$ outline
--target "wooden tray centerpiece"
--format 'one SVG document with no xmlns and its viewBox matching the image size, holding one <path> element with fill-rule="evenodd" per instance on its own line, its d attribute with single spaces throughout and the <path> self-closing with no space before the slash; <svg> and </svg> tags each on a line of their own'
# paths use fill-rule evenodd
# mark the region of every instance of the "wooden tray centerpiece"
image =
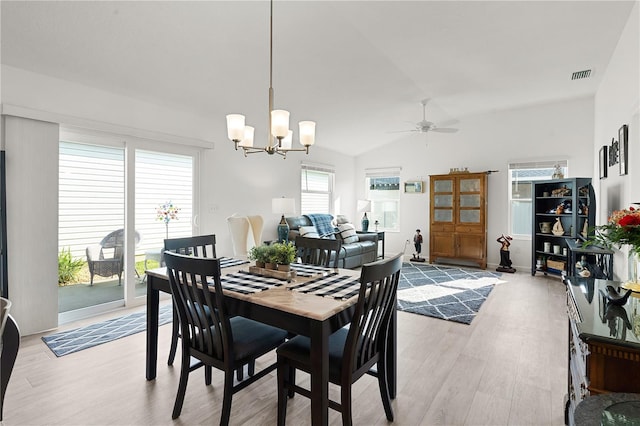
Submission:
<svg viewBox="0 0 640 426">
<path fill-rule="evenodd" d="M 286 271 L 282 271 L 270 269 L 263 268 L 256 266 L 250 266 L 249 271 L 250 273 L 262 276 L 266 276 L 275 278 L 283 280 L 291 280 L 297 276 L 296 271 L 294 270 Z"/>
</svg>

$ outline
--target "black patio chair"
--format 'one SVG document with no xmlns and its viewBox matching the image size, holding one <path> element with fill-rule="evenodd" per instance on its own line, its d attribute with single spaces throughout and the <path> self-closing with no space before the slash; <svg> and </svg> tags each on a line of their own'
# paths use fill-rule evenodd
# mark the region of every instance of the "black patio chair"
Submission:
<svg viewBox="0 0 640 426">
<path fill-rule="evenodd" d="M 87 261 L 90 274 L 90 285 L 93 285 L 94 277 L 96 275 L 107 277 L 118 275 L 119 285 L 121 285 L 121 279 L 124 266 L 124 229 L 120 229 L 110 233 L 101 240 L 100 244 L 86 247 L 86 253 Z M 139 233 L 135 231 L 135 244 L 139 244 L 140 238 Z"/>
</svg>

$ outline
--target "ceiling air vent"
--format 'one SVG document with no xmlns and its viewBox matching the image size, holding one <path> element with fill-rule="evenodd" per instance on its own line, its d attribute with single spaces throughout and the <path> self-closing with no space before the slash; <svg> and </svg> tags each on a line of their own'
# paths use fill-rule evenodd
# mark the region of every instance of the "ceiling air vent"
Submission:
<svg viewBox="0 0 640 426">
<path fill-rule="evenodd" d="M 571 80 L 576 80 L 580 79 L 589 78 L 591 73 L 591 70 L 585 70 L 581 71 L 578 71 L 573 73 L 571 77 Z"/>
</svg>

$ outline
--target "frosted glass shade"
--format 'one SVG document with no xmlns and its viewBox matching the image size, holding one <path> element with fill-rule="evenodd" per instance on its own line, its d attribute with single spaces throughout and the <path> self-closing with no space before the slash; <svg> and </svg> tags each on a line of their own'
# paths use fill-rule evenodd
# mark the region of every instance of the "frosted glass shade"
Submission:
<svg viewBox="0 0 640 426">
<path fill-rule="evenodd" d="M 310 146 L 314 144 L 315 140 L 315 131 L 316 123 L 312 121 L 300 121 L 299 124 L 299 133 L 300 143 L 305 146 Z"/>
<path fill-rule="evenodd" d="M 239 141 L 243 140 L 244 136 L 245 128 L 245 116 L 238 114 L 230 114 L 226 116 L 227 122 L 228 138 L 233 141 Z"/>
<path fill-rule="evenodd" d="M 282 138 L 286 137 L 289 130 L 289 112 L 285 110 L 273 110 L 271 113 L 271 132 L 274 137 Z"/>
<path fill-rule="evenodd" d="M 369 200 L 358 200 L 357 204 L 358 212 L 370 212 L 371 210 L 371 201 Z"/>
<path fill-rule="evenodd" d="M 295 199 L 291 198 L 286 198 L 272 198 L 272 212 L 276 214 L 295 214 Z"/>
<path fill-rule="evenodd" d="M 244 135 L 242 140 L 238 145 L 241 147 L 253 147 L 254 135 L 254 127 L 250 126 L 245 126 L 244 131 Z"/>
<path fill-rule="evenodd" d="M 286 150 L 291 149 L 292 145 L 293 133 L 291 130 L 289 130 L 286 137 L 282 139 L 281 143 L 280 148 Z"/>
</svg>

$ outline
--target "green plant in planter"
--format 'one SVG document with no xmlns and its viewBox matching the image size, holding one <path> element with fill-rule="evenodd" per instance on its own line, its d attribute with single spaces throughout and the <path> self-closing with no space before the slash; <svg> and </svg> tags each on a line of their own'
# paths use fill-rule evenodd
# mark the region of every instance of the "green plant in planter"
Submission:
<svg viewBox="0 0 640 426">
<path fill-rule="evenodd" d="M 275 270 L 278 258 L 277 244 L 279 243 L 276 243 L 266 246 L 265 263 L 270 265 L 273 270 L 274 268 Z"/>
<path fill-rule="evenodd" d="M 276 263 L 280 265 L 288 265 L 294 262 L 297 254 L 297 250 L 293 242 L 289 242 L 285 243 L 275 243 Z"/>
<path fill-rule="evenodd" d="M 256 266 L 263 267 L 265 263 L 267 263 L 269 259 L 269 246 L 265 245 L 258 246 L 254 246 L 250 251 L 248 256 L 250 260 L 254 260 L 256 262 Z"/>
<path fill-rule="evenodd" d="M 66 285 L 77 280 L 77 275 L 84 265 L 86 263 L 81 259 L 74 259 L 70 251 L 70 247 L 65 250 L 64 248 L 59 252 L 58 259 L 58 285 Z"/>
</svg>

